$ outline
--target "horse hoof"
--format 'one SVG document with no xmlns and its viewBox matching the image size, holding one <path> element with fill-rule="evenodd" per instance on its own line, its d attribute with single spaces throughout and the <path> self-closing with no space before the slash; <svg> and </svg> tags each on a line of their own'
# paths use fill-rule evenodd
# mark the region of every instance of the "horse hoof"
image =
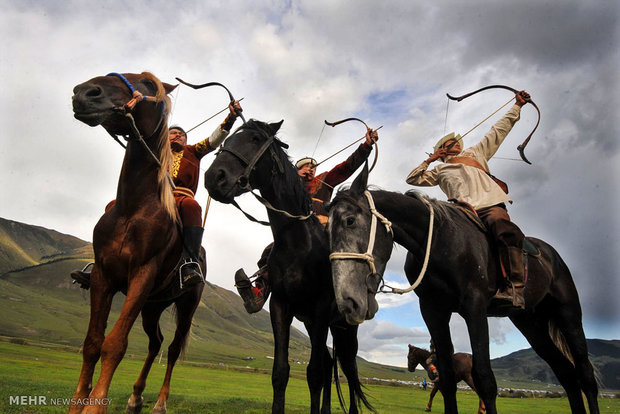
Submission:
<svg viewBox="0 0 620 414">
<path fill-rule="evenodd" d="M 163 405 L 156 404 L 152 412 L 154 414 L 165 414 L 167 413 L 167 409 L 165 405 L 161 406 Z"/>
<path fill-rule="evenodd" d="M 431 412 L 431 409 L 429 408 L 425 408 L 425 410 L 423 411 L 427 412 Z"/>
<path fill-rule="evenodd" d="M 127 414 L 138 414 L 140 413 L 142 408 L 143 408 L 143 398 L 142 396 L 138 397 L 134 397 L 133 394 L 128 401 L 125 412 Z"/>
</svg>

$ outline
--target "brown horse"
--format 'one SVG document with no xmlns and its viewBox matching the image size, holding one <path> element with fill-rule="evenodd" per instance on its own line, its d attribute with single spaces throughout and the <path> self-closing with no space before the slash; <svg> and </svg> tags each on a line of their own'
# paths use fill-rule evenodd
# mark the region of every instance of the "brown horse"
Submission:
<svg viewBox="0 0 620 414">
<path fill-rule="evenodd" d="M 175 268 L 180 259 L 182 251 L 182 239 L 167 172 L 172 159 L 169 145 L 167 121 L 170 105 L 167 95 L 176 87 L 163 83 L 150 73 L 114 75 L 97 77 L 76 86 L 73 91 L 74 117 L 90 126 L 102 126 L 114 137 L 123 135 L 128 142 L 117 189 L 116 202 L 100 219 L 94 229 L 93 240 L 95 263 L 92 271 L 90 293 L 91 311 L 89 325 L 83 348 L 83 362 L 79 380 L 69 411 L 71 413 L 97 413 L 106 412 L 108 390 L 115 370 L 125 354 L 128 342 L 128 335 L 137 317 L 141 312 L 143 327 L 149 338 L 149 352 L 128 403 L 127 412 L 138 413 L 142 407 L 142 395 L 150 368 L 160 349 L 163 338 L 159 325 L 159 319 L 164 309 L 175 303 L 177 326 L 174 338 L 168 350 L 168 364 L 164 382 L 153 410 L 154 413 L 165 413 L 173 366 L 186 344 L 192 318 L 199 302 L 204 284 L 199 284 L 187 289 L 180 289 Z M 119 318 L 106 337 L 105 331 L 113 297 L 119 290 L 127 295 Z M 101 375 L 93 388 L 92 381 L 95 365 L 101 356 Z"/>
<path fill-rule="evenodd" d="M 424 368 L 433 382 L 433 387 L 425 411 L 430 413 L 432 406 L 432 402 L 437 391 L 441 391 L 439 383 L 428 362 L 432 353 L 427 350 L 410 345 L 407 358 L 408 362 L 408 370 L 413 373 L 419 363 Z M 465 381 L 474 392 L 476 391 L 472 375 L 472 355 L 467 353 L 454 353 L 453 360 L 456 382 Z M 485 412 L 485 407 L 482 399 L 479 399 L 479 407 L 477 413 L 481 414 Z"/>
</svg>

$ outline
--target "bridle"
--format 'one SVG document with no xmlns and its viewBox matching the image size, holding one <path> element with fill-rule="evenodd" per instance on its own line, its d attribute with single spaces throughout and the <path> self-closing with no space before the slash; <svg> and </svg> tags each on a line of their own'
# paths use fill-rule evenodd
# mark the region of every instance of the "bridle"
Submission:
<svg viewBox="0 0 620 414">
<path fill-rule="evenodd" d="M 301 220 L 305 220 L 313 216 L 313 211 L 306 215 L 294 215 L 284 210 L 279 209 L 275 207 L 260 195 L 256 194 L 250 184 L 250 176 L 254 170 L 256 165 L 268 149 L 274 163 L 274 167 L 272 171 L 272 175 L 284 173 L 284 165 L 277 155 L 273 145 L 278 145 L 284 148 L 288 148 L 288 145 L 280 141 L 273 135 L 263 133 L 267 138 L 252 158 L 248 160 L 244 155 L 226 145 L 222 146 L 216 154 L 217 158 L 222 152 L 226 152 L 232 155 L 241 162 L 244 167 L 244 171 L 238 176 L 235 182 L 241 189 L 249 192 L 268 209 L 282 214 L 287 217 Z M 242 210 L 238 204 L 234 199 L 231 203 L 245 215 L 251 221 L 268 226 L 271 223 L 256 219 L 248 213 Z"/>
<path fill-rule="evenodd" d="M 156 103 L 158 102 L 157 98 L 153 96 L 146 96 L 136 89 L 126 77 L 119 73 L 113 72 L 106 75 L 118 77 L 128 88 L 132 93 L 132 99 L 122 106 L 114 109 L 122 113 L 128 119 L 130 130 L 130 134 L 124 138 L 128 141 L 132 140 L 139 142 L 142 146 L 152 158 L 158 167 L 161 168 L 161 164 L 159 160 L 146 143 L 143 138 L 137 127 L 132 113 L 136 105 L 140 102 L 144 100 Z M 156 131 L 160 129 L 164 121 L 164 116 L 161 116 L 159 121 L 154 130 Z M 126 149 L 126 146 L 119 140 L 117 136 L 109 132 L 109 133 L 122 147 Z M 175 188 L 172 178 L 169 175 L 169 181 L 173 189 Z M 163 101 L 161 110 L 163 115 L 164 108 Z"/>
<path fill-rule="evenodd" d="M 368 247 L 365 253 L 351 252 L 332 252 L 329 257 L 330 261 L 337 260 L 363 260 L 368 264 L 370 271 L 366 278 L 366 284 L 369 292 L 376 293 L 379 289 L 379 283 L 383 281 L 382 276 L 377 273 L 375 265 L 373 252 L 376 238 L 377 226 L 378 219 L 385 227 L 387 232 L 394 238 L 391 222 L 384 216 L 376 210 L 371 193 L 366 189 L 363 194 L 366 196 L 371 214 L 371 223 L 368 241 Z"/>
<path fill-rule="evenodd" d="M 369 292 L 374 293 L 380 292 L 385 293 L 393 293 L 402 294 L 410 292 L 419 286 L 426 272 L 430 255 L 430 251 L 434 224 L 434 210 L 432 204 L 422 198 L 421 199 L 429 208 L 430 215 L 426 249 L 423 266 L 415 282 L 409 288 L 405 289 L 396 288 L 386 285 L 382 275 L 377 274 L 374 259 L 373 251 L 376 238 L 377 218 L 385 225 L 387 232 L 394 238 L 392 224 L 387 218 L 377 211 L 371 194 L 367 189 L 363 192 L 368 201 L 369 207 L 372 217 L 367 251 L 365 253 L 349 252 L 334 252 L 329 255 L 330 261 L 337 260 L 365 260 L 369 266 L 371 272 L 366 278 L 366 284 Z M 383 289 L 388 288 L 392 290 Z"/>
</svg>

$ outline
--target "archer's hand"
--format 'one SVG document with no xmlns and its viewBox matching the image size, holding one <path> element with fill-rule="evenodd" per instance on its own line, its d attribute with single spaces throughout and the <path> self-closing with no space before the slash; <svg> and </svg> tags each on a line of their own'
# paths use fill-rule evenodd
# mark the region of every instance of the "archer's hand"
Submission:
<svg viewBox="0 0 620 414">
<path fill-rule="evenodd" d="M 526 104 L 530 100 L 530 96 L 527 92 L 523 91 L 519 91 L 516 95 L 516 104 L 520 106 L 521 107 Z"/>
<path fill-rule="evenodd" d="M 365 144 L 372 145 L 379 140 L 378 135 L 378 134 L 376 130 L 374 130 L 368 129 L 365 136 L 366 136 Z"/>
<path fill-rule="evenodd" d="M 430 165 L 433 162 L 441 158 L 443 158 L 447 156 L 447 150 L 444 148 L 439 148 L 436 152 L 431 155 L 425 162 Z"/>
<path fill-rule="evenodd" d="M 230 114 L 235 117 L 235 118 L 239 116 L 243 110 L 238 100 L 234 100 L 230 102 L 229 107 Z"/>
</svg>

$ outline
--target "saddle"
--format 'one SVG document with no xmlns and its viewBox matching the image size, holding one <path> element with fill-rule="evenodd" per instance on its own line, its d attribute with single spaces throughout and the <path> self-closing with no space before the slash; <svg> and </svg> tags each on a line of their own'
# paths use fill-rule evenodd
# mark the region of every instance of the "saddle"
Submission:
<svg viewBox="0 0 620 414">
<path fill-rule="evenodd" d="M 448 200 L 453 203 L 453 207 L 457 208 L 460 212 L 464 214 L 479 230 L 486 234 L 489 230 L 487 228 L 479 217 L 474 208 L 469 204 L 465 202 L 460 201 L 453 199 Z M 524 239 L 522 248 L 524 252 L 533 257 L 540 258 L 542 255 L 539 249 L 530 241 L 528 237 L 525 237 Z"/>
</svg>

